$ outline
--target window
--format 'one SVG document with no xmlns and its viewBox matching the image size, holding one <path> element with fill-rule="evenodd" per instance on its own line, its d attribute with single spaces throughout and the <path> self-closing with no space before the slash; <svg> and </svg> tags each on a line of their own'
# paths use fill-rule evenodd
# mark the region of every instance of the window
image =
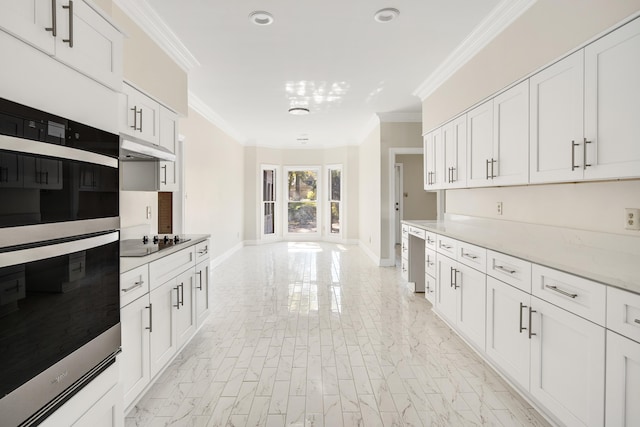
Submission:
<svg viewBox="0 0 640 427">
<path fill-rule="evenodd" d="M 328 196 L 329 202 L 329 235 L 341 235 L 341 192 L 342 194 L 341 170 L 341 166 L 330 166 L 328 169 Z"/>
<path fill-rule="evenodd" d="M 276 168 L 262 167 L 262 213 L 263 221 L 262 234 L 265 236 L 276 235 Z"/>
<path fill-rule="evenodd" d="M 291 169 L 287 171 L 288 178 L 287 229 L 288 233 L 303 234 L 318 233 L 317 196 L 317 189 L 318 169 Z"/>
</svg>

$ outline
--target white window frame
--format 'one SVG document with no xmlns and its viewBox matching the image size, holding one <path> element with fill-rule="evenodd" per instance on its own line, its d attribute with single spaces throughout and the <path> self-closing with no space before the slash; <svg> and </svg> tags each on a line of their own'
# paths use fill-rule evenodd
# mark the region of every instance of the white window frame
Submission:
<svg viewBox="0 0 640 427">
<path fill-rule="evenodd" d="M 280 189 L 278 182 L 281 178 L 280 167 L 276 165 L 266 164 L 261 164 L 258 180 L 259 205 L 258 203 L 258 223 L 260 239 L 263 240 L 280 240 L 282 235 L 281 228 L 282 221 L 278 217 L 278 212 L 281 212 Z M 263 189 L 264 171 L 274 171 L 275 178 L 274 189 L 274 196 L 275 200 L 274 207 L 274 233 L 270 234 L 265 234 L 264 229 L 265 202 Z"/>
<path fill-rule="evenodd" d="M 319 165 L 288 166 L 283 167 L 282 180 L 283 197 L 281 211 L 283 216 L 281 221 L 282 227 L 282 233 L 286 240 L 295 241 L 312 241 L 321 240 L 323 235 L 322 231 L 324 202 L 323 198 L 323 193 L 324 189 L 322 184 L 323 180 L 323 167 Z M 316 192 L 316 233 L 288 233 L 288 206 L 289 202 L 288 187 L 288 174 L 292 171 L 305 171 L 308 170 L 317 172 Z"/>
<path fill-rule="evenodd" d="M 325 236 L 327 240 L 334 241 L 342 241 L 345 234 L 345 224 L 344 220 L 345 216 L 344 211 L 345 213 L 345 181 L 344 168 L 342 164 L 332 164 L 326 166 L 325 182 L 326 186 L 326 195 L 327 205 L 324 210 L 326 218 L 326 229 Z M 335 234 L 331 233 L 331 203 L 333 202 L 331 199 L 331 170 L 340 170 L 340 191 L 339 210 L 339 214 L 340 232 Z"/>
</svg>

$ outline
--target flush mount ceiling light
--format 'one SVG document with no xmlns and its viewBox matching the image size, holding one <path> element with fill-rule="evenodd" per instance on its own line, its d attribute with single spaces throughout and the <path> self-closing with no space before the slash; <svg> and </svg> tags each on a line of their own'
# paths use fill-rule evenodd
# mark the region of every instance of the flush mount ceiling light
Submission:
<svg viewBox="0 0 640 427">
<path fill-rule="evenodd" d="M 264 11 L 253 11 L 249 16 L 249 20 L 253 23 L 260 26 L 264 26 L 272 24 L 274 20 L 273 16 L 269 13 Z"/>
<path fill-rule="evenodd" d="M 293 107 L 288 110 L 289 114 L 296 115 L 306 115 L 310 113 L 310 111 L 308 108 L 298 107 Z"/>
<path fill-rule="evenodd" d="M 374 18 L 376 22 L 383 23 L 387 23 L 396 19 L 399 15 L 399 10 L 394 8 L 384 8 L 379 10 L 374 14 Z"/>
</svg>

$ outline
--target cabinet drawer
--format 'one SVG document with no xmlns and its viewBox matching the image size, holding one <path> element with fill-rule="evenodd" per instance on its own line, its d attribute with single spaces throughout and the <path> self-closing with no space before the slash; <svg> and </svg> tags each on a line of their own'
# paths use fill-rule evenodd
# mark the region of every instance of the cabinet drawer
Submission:
<svg viewBox="0 0 640 427">
<path fill-rule="evenodd" d="M 408 250 L 409 246 L 408 237 L 402 239 L 401 250 L 401 258 L 406 259 L 408 259 Z"/>
<path fill-rule="evenodd" d="M 441 253 L 449 256 L 454 259 L 456 258 L 457 249 L 458 241 L 450 238 L 438 235 L 437 238 L 437 245 L 436 249 L 438 253 Z"/>
<path fill-rule="evenodd" d="M 120 307 L 124 307 L 141 296 L 149 292 L 149 272 L 148 263 L 141 266 L 121 274 L 120 279 Z"/>
<path fill-rule="evenodd" d="M 518 288 L 527 293 L 531 293 L 531 263 L 511 256 L 489 250 L 487 250 L 487 254 L 486 273 L 491 276 Z"/>
<path fill-rule="evenodd" d="M 485 248 L 480 247 L 463 242 L 458 242 L 456 258 L 459 262 L 482 272 L 486 274 L 486 256 L 487 252 Z"/>
<path fill-rule="evenodd" d="M 425 273 L 429 275 L 434 278 L 436 278 L 436 270 L 437 272 L 436 263 L 436 251 L 429 249 L 425 249 Z"/>
<path fill-rule="evenodd" d="M 209 258 L 209 241 L 208 239 L 195 245 L 195 249 L 196 263 L 206 259 Z"/>
<path fill-rule="evenodd" d="M 425 248 L 435 250 L 436 248 L 437 235 L 434 233 L 427 231 L 425 231 Z"/>
<path fill-rule="evenodd" d="M 195 250 L 193 246 L 191 248 L 185 249 L 162 258 L 149 264 L 150 290 L 154 289 L 174 277 L 178 275 L 187 269 L 195 267 Z"/>
<path fill-rule="evenodd" d="M 409 232 L 409 234 L 425 240 L 425 236 L 426 232 L 425 230 L 415 227 L 409 226 L 408 234 Z"/>
<path fill-rule="evenodd" d="M 600 325 L 605 326 L 606 294 L 606 287 L 598 283 L 550 268 L 532 264 L 532 294 L 544 300 L 560 307 Z"/>
<path fill-rule="evenodd" d="M 640 294 L 637 294 L 612 287 L 607 287 L 607 328 L 636 341 L 640 342 Z"/>
</svg>

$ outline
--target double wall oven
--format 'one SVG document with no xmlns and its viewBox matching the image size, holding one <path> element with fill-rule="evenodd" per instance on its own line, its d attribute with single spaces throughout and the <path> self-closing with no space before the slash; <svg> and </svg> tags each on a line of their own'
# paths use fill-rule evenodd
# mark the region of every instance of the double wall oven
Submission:
<svg viewBox="0 0 640 427">
<path fill-rule="evenodd" d="M 118 164 L 119 136 L 5 100 L 0 98 L 0 403 L 1 425 L 36 425 L 114 361 L 120 347 L 119 288 L 119 174 Z"/>
</svg>

